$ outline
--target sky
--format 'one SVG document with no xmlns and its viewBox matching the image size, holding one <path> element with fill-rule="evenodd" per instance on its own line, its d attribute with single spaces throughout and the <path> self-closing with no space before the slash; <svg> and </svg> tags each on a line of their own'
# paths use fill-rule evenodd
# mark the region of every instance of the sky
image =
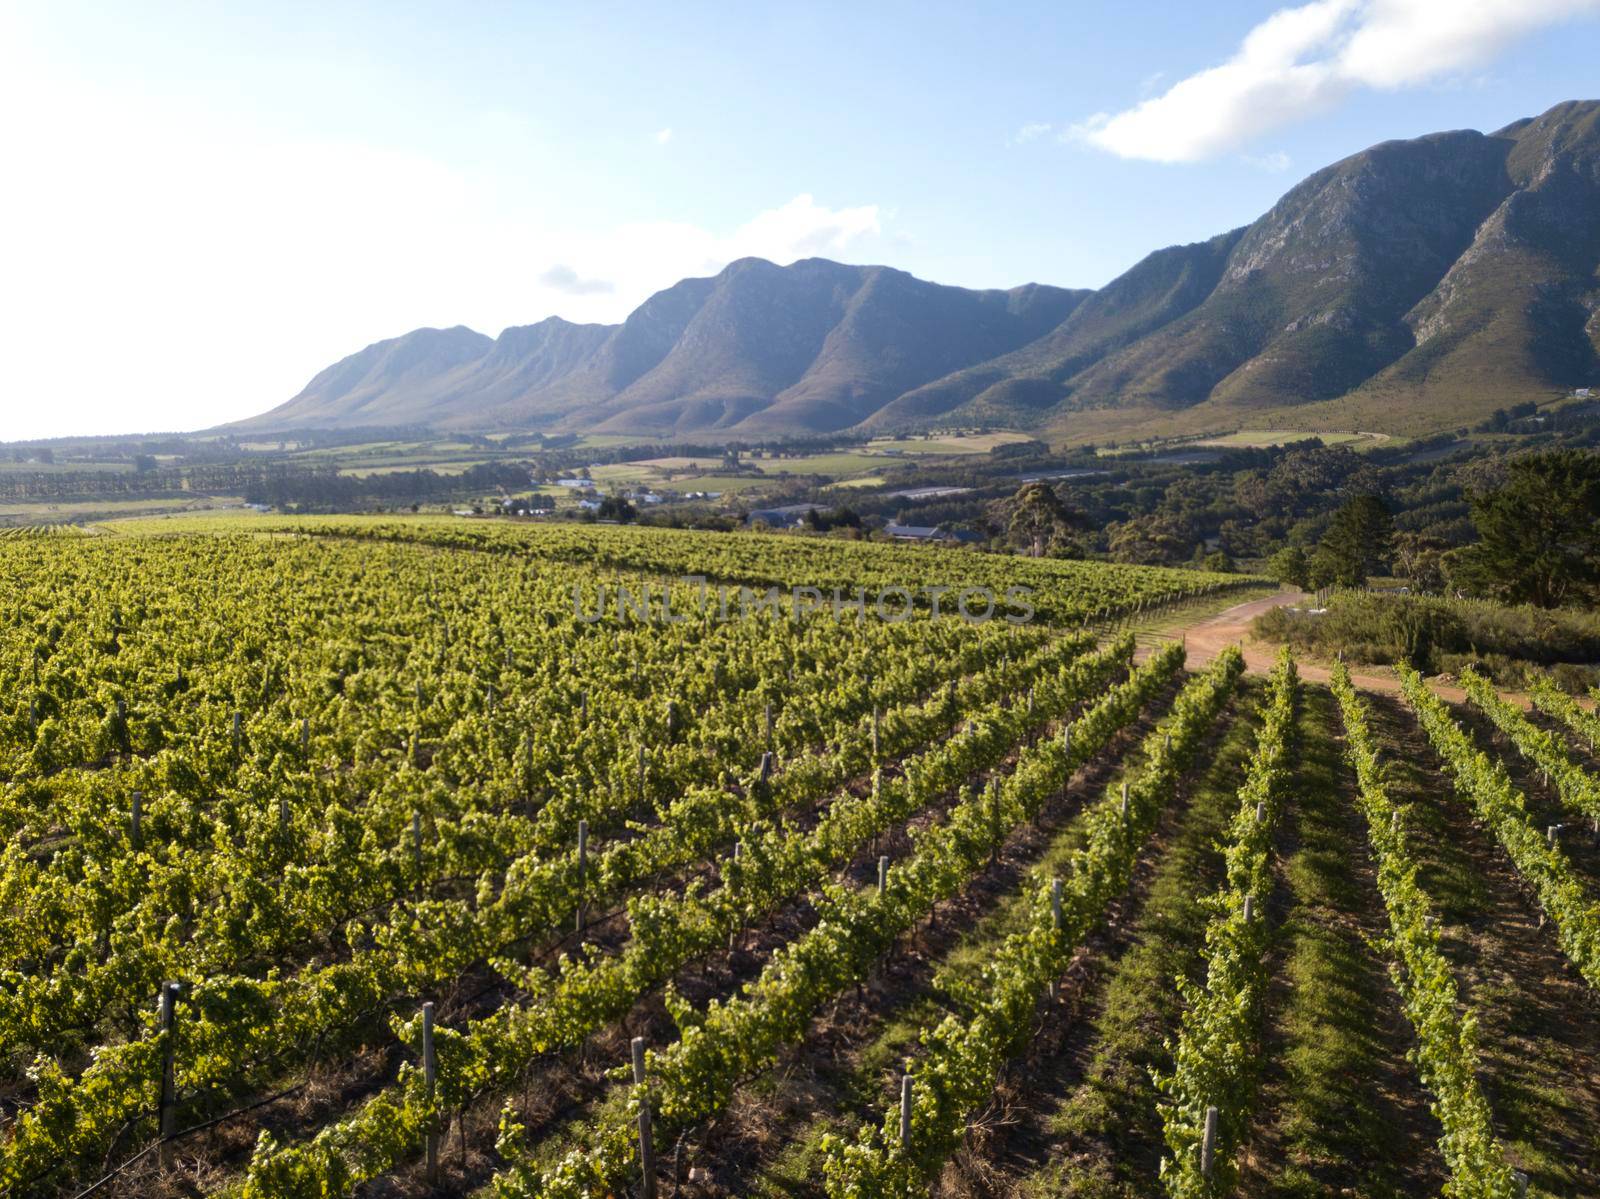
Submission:
<svg viewBox="0 0 1600 1199">
<path fill-rule="evenodd" d="M 1158 247 L 1203 239 L 1253 220 L 1310 171 L 1383 140 L 1457 128 L 1495 129 L 1564 100 L 1600 95 L 1600 0 L 1315 0 L 1306 4 L 1021 0 L 1011 3 L 537 3 L 111 3 L 0 1 L 0 440 L 79 434 L 195 430 L 261 412 L 293 396 L 316 371 L 372 342 L 423 326 L 466 325 L 490 334 L 551 316 L 615 323 L 653 291 L 747 255 L 886 263 L 930 280 L 973 287 L 1100 286 Z"/>
</svg>

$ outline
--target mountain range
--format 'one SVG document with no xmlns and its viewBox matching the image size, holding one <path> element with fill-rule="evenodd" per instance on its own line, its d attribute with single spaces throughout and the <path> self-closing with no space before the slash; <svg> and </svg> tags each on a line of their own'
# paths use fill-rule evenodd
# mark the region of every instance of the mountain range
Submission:
<svg viewBox="0 0 1600 1199">
<path fill-rule="evenodd" d="M 892 268 L 807 259 L 786 266 L 743 258 L 711 278 L 686 279 L 652 296 L 619 325 L 576 325 L 555 317 L 490 338 L 466 328 L 422 329 L 369 346 L 319 373 L 288 403 L 229 429 L 253 432 L 416 424 L 457 431 L 524 429 L 739 438 L 980 423 L 1037 429 L 1059 438 L 1128 430 L 1194 432 L 1248 427 L 1343 428 L 1410 433 L 1455 427 L 1515 401 L 1550 399 L 1600 378 L 1600 101 L 1572 101 L 1488 135 L 1465 130 L 1379 144 L 1310 175 L 1254 223 L 1200 243 L 1159 249 L 1098 291 L 1030 284 L 1005 291 L 934 285 Z"/>
</svg>

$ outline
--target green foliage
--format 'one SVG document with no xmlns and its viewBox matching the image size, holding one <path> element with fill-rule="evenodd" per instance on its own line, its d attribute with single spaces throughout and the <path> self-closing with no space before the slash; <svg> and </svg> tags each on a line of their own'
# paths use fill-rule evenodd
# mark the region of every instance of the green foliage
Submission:
<svg viewBox="0 0 1600 1199">
<path fill-rule="evenodd" d="M 458 1052 L 440 1062 L 441 1088 L 462 1097 L 486 1089 L 507 1089 L 541 1056 L 580 1045 L 585 1037 L 627 1013 L 643 994 L 662 984 L 687 963 L 726 943 L 729 934 L 816 886 L 871 840 L 977 772 L 997 765 L 1029 727 L 1084 699 L 1130 661 L 1134 642 L 1125 637 L 1101 653 L 1078 659 L 1082 641 L 1051 646 L 990 692 L 998 697 L 986 707 L 968 706 L 978 695 L 970 686 L 962 696 L 943 695 L 909 728 L 893 717 L 881 725 L 884 749 L 895 749 L 912 737 L 931 739 L 925 750 L 902 761 L 897 777 L 878 776 L 866 797 L 840 792 L 813 828 L 756 818 L 727 831 L 743 847 L 740 857 L 723 863 L 724 885 L 707 895 L 695 884 L 680 896 L 635 895 L 627 903 L 632 939 L 618 955 L 563 955 L 553 972 L 497 960 L 496 967 L 531 997 L 473 1023 L 456 1041 Z M 305 1145 L 258 1152 L 248 1180 L 270 1179 L 285 1171 L 312 1178 L 366 1180 L 399 1162 L 385 1147 L 414 1150 L 387 1140 L 388 1112 L 429 1108 L 416 1076 L 375 1097 L 376 1111 L 360 1110 Z M 961 711 L 970 714 L 963 731 L 941 739 L 934 732 Z M 1024 679 L 1035 701 L 1026 707 L 1013 702 Z"/>
<path fill-rule="evenodd" d="M 900 1106 L 891 1106 L 878 1126 L 862 1127 L 854 1141 L 831 1137 L 824 1140 L 826 1186 L 830 1199 L 883 1199 L 921 1195 L 960 1142 L 968 1115 L 989 1098 L 1001 1067 L 1031 1030 L 1038 999 L 1047 983 L 1060 976 L 1086 936 L 1102 920 L 1107 904 L 1127 887 L 1136 857 L 1182 773 L 1201 747 L 1244 665 L 1237 649 L 1230 649 L 1181 693 L 1171 714 L 1145 739 L 1146 766 L 1128 786 L 1125 812 L 1120 792 L 1113 788 L 1079 819 L 1083 838 L 1061 882 L 1061 919 L 1056 921 L 1051 886 L 1038 887 L 1031 897 L 1032 916 L 1026 928 L 1008 937 L 976 982 L 962 988 L 971 1013 L 950 1016 L 922 1034 L 923 1052 L 913 1071 L 910 1143 L 900 1142 Z"/>
<path fill-rule="evenodd" d="M 1342 664 L 1335 668 L 1331 684 L 1342 710 L 1347 736 L 1347 753 L 1358 775 L 1360 808 L 1366 820 L 1370 845 L 1378 864 L 1378 883 L 1388 914 L 1390 934 L 1385 947 L 1393 959 L 1391 972 L 1419 1042 L 1414 1057 L 1423 1083 L 1432 1095 L 1432 1108 L 1444 1129 L 1439 1145 L 1451 1176 L 1445 1193 L 1453 1199 L 1516 1199 L 1517 1185 L 1493 1130 L 1493 1116 L 1478 1080 L 1477 1023 L 1470 1010 L 1464 1012 L 1455 979 L 1439 945 L 1440 936 L 1428 899 L 1417 881 L 1418 866 L 1409 849 L 1404 812 L 1391 802 L 1383 785 L 1377 742 L 1371 732 L 1364 701 L 1357 695 Z M 1425 726 L 1449 720 L 1441 704 L 1423 691 L 1419 676 L 1406 674 L 1407 699 L 1416 703 L 1430 700 Z"/>
<path fill-rule="evenodd" d="M 1587 663 L 1600 659 L 1600 617 L 1587 613 L 1504 606 L 1486 601 L 1446 599 L 1394 593 L 1338 592 L 1331 596 L 1324 612 L 1316 614 L 1279 607 L 1263 614 L 1253 623 L 1254 632 L 1265 639 L 1286 643 L 1300 651 L 1330 658 L 1339 655 L 1352 662 L 1383 664 L 1407 661 L 1427 671 L 1450 670 L 1462 659 L 1496 666 L 1497 681 L 1514 685 L 1530 673 L 1523 664 Z"/>
<path fill-rule="evenodd" d="M 1017 824 L 1025 820 L 1128 721 L 1181 664 L 1182 650 L 1170 645 L 1076 722 L 1070 748 L 1053 738 L 1024 749 L 1011 773 L 977 793 L 967 788 L 947 818 L 919 834 L 913 856 L 891 868 L 884 893 L 831 885 L 824 890 L 818 922 L 806 935 L 776 951 L 763 972 L 738 995 L 695 1014 L 674 1001 L 680 1040 L 648 1056 L 648 1095 L 663 1130 L 680 1128 L 720 1112 L 738 1081 L 771 1065 L 781 1047 L 803 1036 L 819 1006 L 863 978 L 878 956 L 941 901 L 957 893 Z M 603 1120 L 586 1135 L 586 1144 L 545 1171 L 520 1162 L 495 1177 L 494 1194 L 510 1199 L 539 1195 L 574 1199 L 614 1187 L 635 1165 L 630 1120 L 621 1115 Z"/>
<path fill-rule="evenodd" d="M 1309 561 L 1303 549 L 1297 546 L 1289 546 L 1281 549 L 1274 554 L 1267 564 L 1267 574 L 1283 584 L 1304 590 L 1310 586 L 1310 576 Z"/>
<path fill-rule="evenodd" d="M 250 527 L 261 532 L 475 550 L 549 564 L 580 564 L 655 577 L 704 578 L 733 588 L 815 587 L 828 599 L 836 589 L 843 598 L 899 587 L 986 587 L 999 598 L 1014 586 L 1031 590 L 1032 620 L 1070 627 L 1095 614 L 1121 615 L 1156 602 L 1185 599 L 1255 584 L 1249 577 L 1050 558 L 1027 560 L 1007 555 L 925 552 L 927 548 L 781 536 L 730 536 L 699 531 L 572 524 L 542 527 L 453 519 L 408 519 L 312 518 L 289 521 L 254 521 Z M 182 529 L 237 528 L 229 523 L 195 520 Z M 1025 616 L 1020 606 L 1000 606 L 999 615 Z M 1188 560 L 1190 546 L 1184 543 L 1182 560 Z"/>
<path fill-rule="evenodd" d="M 637 510 L 631 502 L 621 496 L 609 495 L 602 499 L 596 514 L 597 518 L 603 520 L 613 520 L 623 524 L 629 522 L 637 518 Z"/>
<path fill-rule="evenodd" d="M 1121 562 L 1143 565 L 1167 565 L 1187 560 L 1191 555 L 1197 532 L 1192 522 L 1178 515 L 1163 512 L 1131 517 L 1109 531 L 1109 550 L 1114 559 Z"/>
<path fill-rule="evenodd" d="M 1405 580 L 1411 590 L 1431 594 L 1442 594 L 1448 589 L 1448 579 L 1446 565 L 1450 542 L 1440 537 L 1406 531 L 1397 533 L 1394 540 L 1394 554 L 1393 567 L 1396 577 Z"/>
<path fill-rule="evenodd" d="M 1392 553 L 1393 521 L 1387 505 L 1376 495 L 1367 494 L 1353 498 L 1336 511 L 1310 562 L 1311 581 L 1318 587 L 1332 585 L 1351 587 L 1363 586 L 1369 576 L 1384 572 Z"/>
<path fill-rule="evenodd" d="M 1558 734 L 1535 725 L 1516 707 L 1500 697 L 1492 684 L 1474 670 L 1462 673 L 1461 682 L 1471 700 L 1516 747 L 1521 754 L 1540 769 L 1556 786 L 1563 804 L 1575 814 L 1589 821 L 1600 831 L 1600 782 L 1574 760 L 1563 738 Z M 1597 723 L 1593 715 L 1545 682 L 1536 692 L 1535 703 L 1565 719 L 1577 729 L 1593 729 Z"/>
<path fill-rule="evenodd" d="M 1009 535 L 1016 541 L 1029 547 L 1033 558 L 1043 557 L 1047 548 L 1054 550 L 1065 548 L 1073 531 L 1082 524 L 1082 514 L 1069 507 L 1048 483 L 1026 483 L 1012 500 L 1008 528 Z"/>
<path fill-rule="evenodd" d="M 1592 452 L 1569 450 L 1528 456 L 1511 460 L 1504 485 L 1472 496 L 1472 515 L 1480 540 L 1456 553 L 1451 564 L 1452 578 L 1472 591 L 1513 603 L 1529 603 L 1545 608 L 1584 602 L 1600 584 L 1600 458 Z"/>
<path fill-rule="evenodd" d="M 1244 1135 L 1255 1092 L 1261 1006 L 1267 982 L 1268 921 L 1265 904 L 1272 888 L 1271 845 L 1283 800 L 1298 697 L 1298 676 L 1286 648 L 1272 672 L 1261 729 L 1224 851 L 1227 881 L 1210 902 L 1213 913 L 1205 934 L 1205 983 L 1199 986 L 1180 974 L 1175 982 L 1186 1003 L 1176 1042 L 1169 1045 L 1173 1067 L 1156 1075 L 1154 1084 L 1165 1097 L 1161 1111 L 1168 1154 L 1161 1163 L 1161 1182 L 1171 1199 L 1216 1199 L 1233 1193 L 1238 1173 L 1234 1153 Z M 1218 1130 L 1211 1176 L 1202 1173 L 1201 1151 L 1207 1107 L 1218 1109 Z M 1246 899 L 1255 909 L 1247 919 Z"/>
<path fill-rule="evenodd" d="M 1322 1199 L 1335 1194 L 1399 1197 L 1428 1156 L 1397 1117 L 1395 1087 L 1404 1087 L 1411 1030 L 1391 1020 L 1394 993 L 1383 953 L 1373 951 L 1364 928 L 1373 893 L 1368 855 L 1352 850 L 1365 839 L 1365 826 L 1343 762 L 1345 742 L 1333 693 L 1322 687 L 1304 689 L 1289 803 L 1285 808 L 1282 876 L 1287 902 L 1274 972 L 1283 989 L 1269 1000 L 1258 1124 L 1252 1140 L 1274 1145 L 1274 1153 L 1256 1160 L 1261 1193 L 1284 1199 Z"/>
<path fill-rule="evenodd" d="M 1501 764 L 1479 749 L 1454 721 L 1447 707 L 1427 688 L 1419 673 L 1400 665 L 1402 692 L 1453 778 L 1459 795 L 1472 805 L 1477 816 L 1494 834 L 1535 896 L 1542 911 L 1554 922 L 1561 947 L 1581 975 L 1594 987 L 1600 987 L 1600 907 L 1565 853 L 1530 819 L 1523 795 L 1514 787 Z"/>
<path fill-rule="evenodd" d="M 1585 739 L 1592 752 L 1600 743 L 1600 717 L 1592 710 L 1581 705 L 1548 678 L 1541 676 L 1533 680 L 1531 689 L 1533 704 L 1547 714 L 1563 722 L 1574 732 Z"/>
<path fill-rule="evenodd" d="M 84 539 L 59 546 L 8 538 L 1 552 L 22 584 L 6 595 L 11 636 L 0 647 L 0 667 L 12 682 L 0 700 L 0 768 L 9 783 L 0 806 L 0 895 L 19 917 L 0 929 L 0 1050 L 15 1064 L 42 1050 L 29 1103 L 0 1145 L 0 1185 L 26 1187 L 44 1171 L 98 1162 L 121 1128 L 135 1145 L 149 1134 L 159 1043 L 149 1002 L 162 978 L 181 978 L 179 1094 L 213 1104 L 260 1085 L 400 999 L 443 984 L 507 944 L 567 923 L 577 902 L 614 902 L 646 876 L 701 859 L 734 830 L 815 801 L 881 760 L 942 736 L 959 715 L 1038 685 L 1043 698 L 1112 666 L 1127 649 L 1074 669 L 1087 641 L 996 623 L 793 620 L 786 616 L 615 628 L 598 637 L 572 613 L 571 584 L 597 580 L 581 566 L 531 572 L 507 555 L 421 555 L 412 548 L 226 539 Z M 402 1140 L 385 1130 L 416 1112 L 388 1102 L 363 1115 L 364 1135 L 333 1131 L 317 1148 L 333 1178 L 379 1159 Z M 950 762 L 989 760 L 1025 717 L 1016 713 L 985 735 L 949 741 Z M 472 1090 L 472 1060 L 441 1050 L 446 1096 Z M 768 703 L 781 767 L 766 784 L 756 778 Z M 596 835 L 580 887 L 571 832 L 582 818 Z M 268 1147 L 261 1168 L 313 1177 Z M 141 838 L 131 840 L 130 795 L 143 792 Z M 106 579 L 137 579 L 120 603 L 108 598 Z M 662 690 L 682 706 L 669 732 Z M 244 713 L 235 744 L 229 714 Z M 649 827 L 615 837 L 642 816 Z"/>
</svg>

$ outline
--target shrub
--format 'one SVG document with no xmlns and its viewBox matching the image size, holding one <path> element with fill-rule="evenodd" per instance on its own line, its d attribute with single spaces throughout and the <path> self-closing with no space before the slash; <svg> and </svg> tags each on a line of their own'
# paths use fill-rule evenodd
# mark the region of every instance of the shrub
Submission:
<svg viewBox="0 0 1600 1199">
<path fill-rule="evenodd" d="M 1600 675 L 1600 614 L 1499 605 L 1492 602 L 1350 591 L 1335 593 L 1322 613 L 1280 608 L 1257 617 L 1253 630 L 1264 639 L 1286 643 L 1308 653 L 1329 657 L 1339 654 L 1352 661 L 1373 664 L 1413 663 L 1420 669 L 1455 673 L 1470 663 L 1481 663 L 1497 682 L 1514 685 L 1523 681 L 1525 666 L 1565 667 L 1553 673 L 1566 689 L 1588 684 Z"/>
</svg>

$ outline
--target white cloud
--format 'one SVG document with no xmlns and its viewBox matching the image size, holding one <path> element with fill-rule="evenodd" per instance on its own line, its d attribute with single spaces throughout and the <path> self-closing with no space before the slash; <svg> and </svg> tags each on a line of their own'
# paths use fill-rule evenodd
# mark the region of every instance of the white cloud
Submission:
<svg viewBox="0 0 1600 1199">
<path fill-rule="evenodd" d="M 614 284 L 605 279 L 587 279 L 580 276 L 571 267 L 561 263 L 553 265 L 538 277 L 538 281 L 545 286 L 557 291 L 576 296 L 602 294 L 609 294 L 615 290 Z"/>
<path fill-rule="evenodd" d="M 1155 92 L 1167 75 L 1167 70 L 1158 70 L 1151 73 L 1141 80 L 1138 89 L 1139 96 L 1147 96 Z"/>
<path fill-rule="evenodd" d="M 568 234 L 559 239 L 567 269 L 584 278 L 618 281 L 610 294 L 563 295 L 549 309 L 572 319 L 618 321 L 650 294 L 685 277 L 714 275 L 735 258 L 760 257 L 785 264 L 804 257 L 845 255 L 863 240 L 883 232 L 878 205 L 833 209 L 817 204 L 811 194 L 802 194 L 782 205 L 759 214 L 725 235 L 685 222 L 650 221 L 630 223 L 598 233 Z M 526 251 L 532 257 L 557 239 L 536 236 Z"/>
<path fill-rule="evenodd" d="M 1247 164 L 1267 173 L 1276 174 L 1286 172 L 1293 163 L 1287 153 L 1280 151 L 1256 155 L 1246 154 L 1241 157 Z"/>
<path fill-rule="evenodd" d="M 671 127 L 665 127 L 654 133 L 654 141 L 660 145 L 664 145 L 671 141 L 673 136 L 673 131 Z"/>
<path fill-rule="evenodd" d="M 1008 145 L 1022 145 L 1033 141 L 1049 133 L 1052 129 L 1052 125 L 1045 122 L 1028 122 L 1019 127 L 1017 131 L 1008 138 Z"/>
<path fill-rule="evenodd" d="M 272 136 L 203 111 L 177 110 L 46 75 L 0 49 L 0 106 L 19 117 L 0 123 L 0 158 L 9 184 L 0 190 L 0 328 L 7 330 L 6 394 L 0 401 L 0 440 L 72 433 L 195 429 L 260 412 L 292 396 L 317 370 L 368 343 L 424 325 L 466 324 L 490 334 L 554 314 L 581 321 L 618 321 L 650 294 L 687 275 L 714 273 L 735 257 L 757 255 L 785 262 L 813 254 L 853 255 L 882 230 L 877 206 L 829 208 L 804 193 L 725 230 L 662 220 L 581 227 L 581 214 L 550 215 L 536 185 L 522 191 L 496 176 L 462 170 L 421 155 L 363 145 Z"/>
<path fill-rule="evenodd" d="M 1479 67 L 1519 36 L 1548 25 L 1600 10 L 1600 0 L 1315 0 L 1307 5 L 1277 11 L 1249 32 L 1237 52 L 1225 62 L 1182 79 L 1162 94 L 1116 114 L 1099 113 L 1072 127 L 1070 136 L 1123 157 L 1164 162 L 1193 162 L 1235 150 L 1264 133 L 1328 109 L 1359 88 L 1390 90 L 1413 86 Z"/>
<path fill-rule="evenodd" d="M 777 248 L 776 257 L 782 260 L 841 252 L 858 239 L 881 232 L 879 206 L 871 205 L 835 210 L 817 205 L 810 194 L 801 194 L 781 207 L 762 213 L 736 231 L 727 244 L 739 248 L 739 256 L 775 257 L 770 251 Z"/>
</svg>

